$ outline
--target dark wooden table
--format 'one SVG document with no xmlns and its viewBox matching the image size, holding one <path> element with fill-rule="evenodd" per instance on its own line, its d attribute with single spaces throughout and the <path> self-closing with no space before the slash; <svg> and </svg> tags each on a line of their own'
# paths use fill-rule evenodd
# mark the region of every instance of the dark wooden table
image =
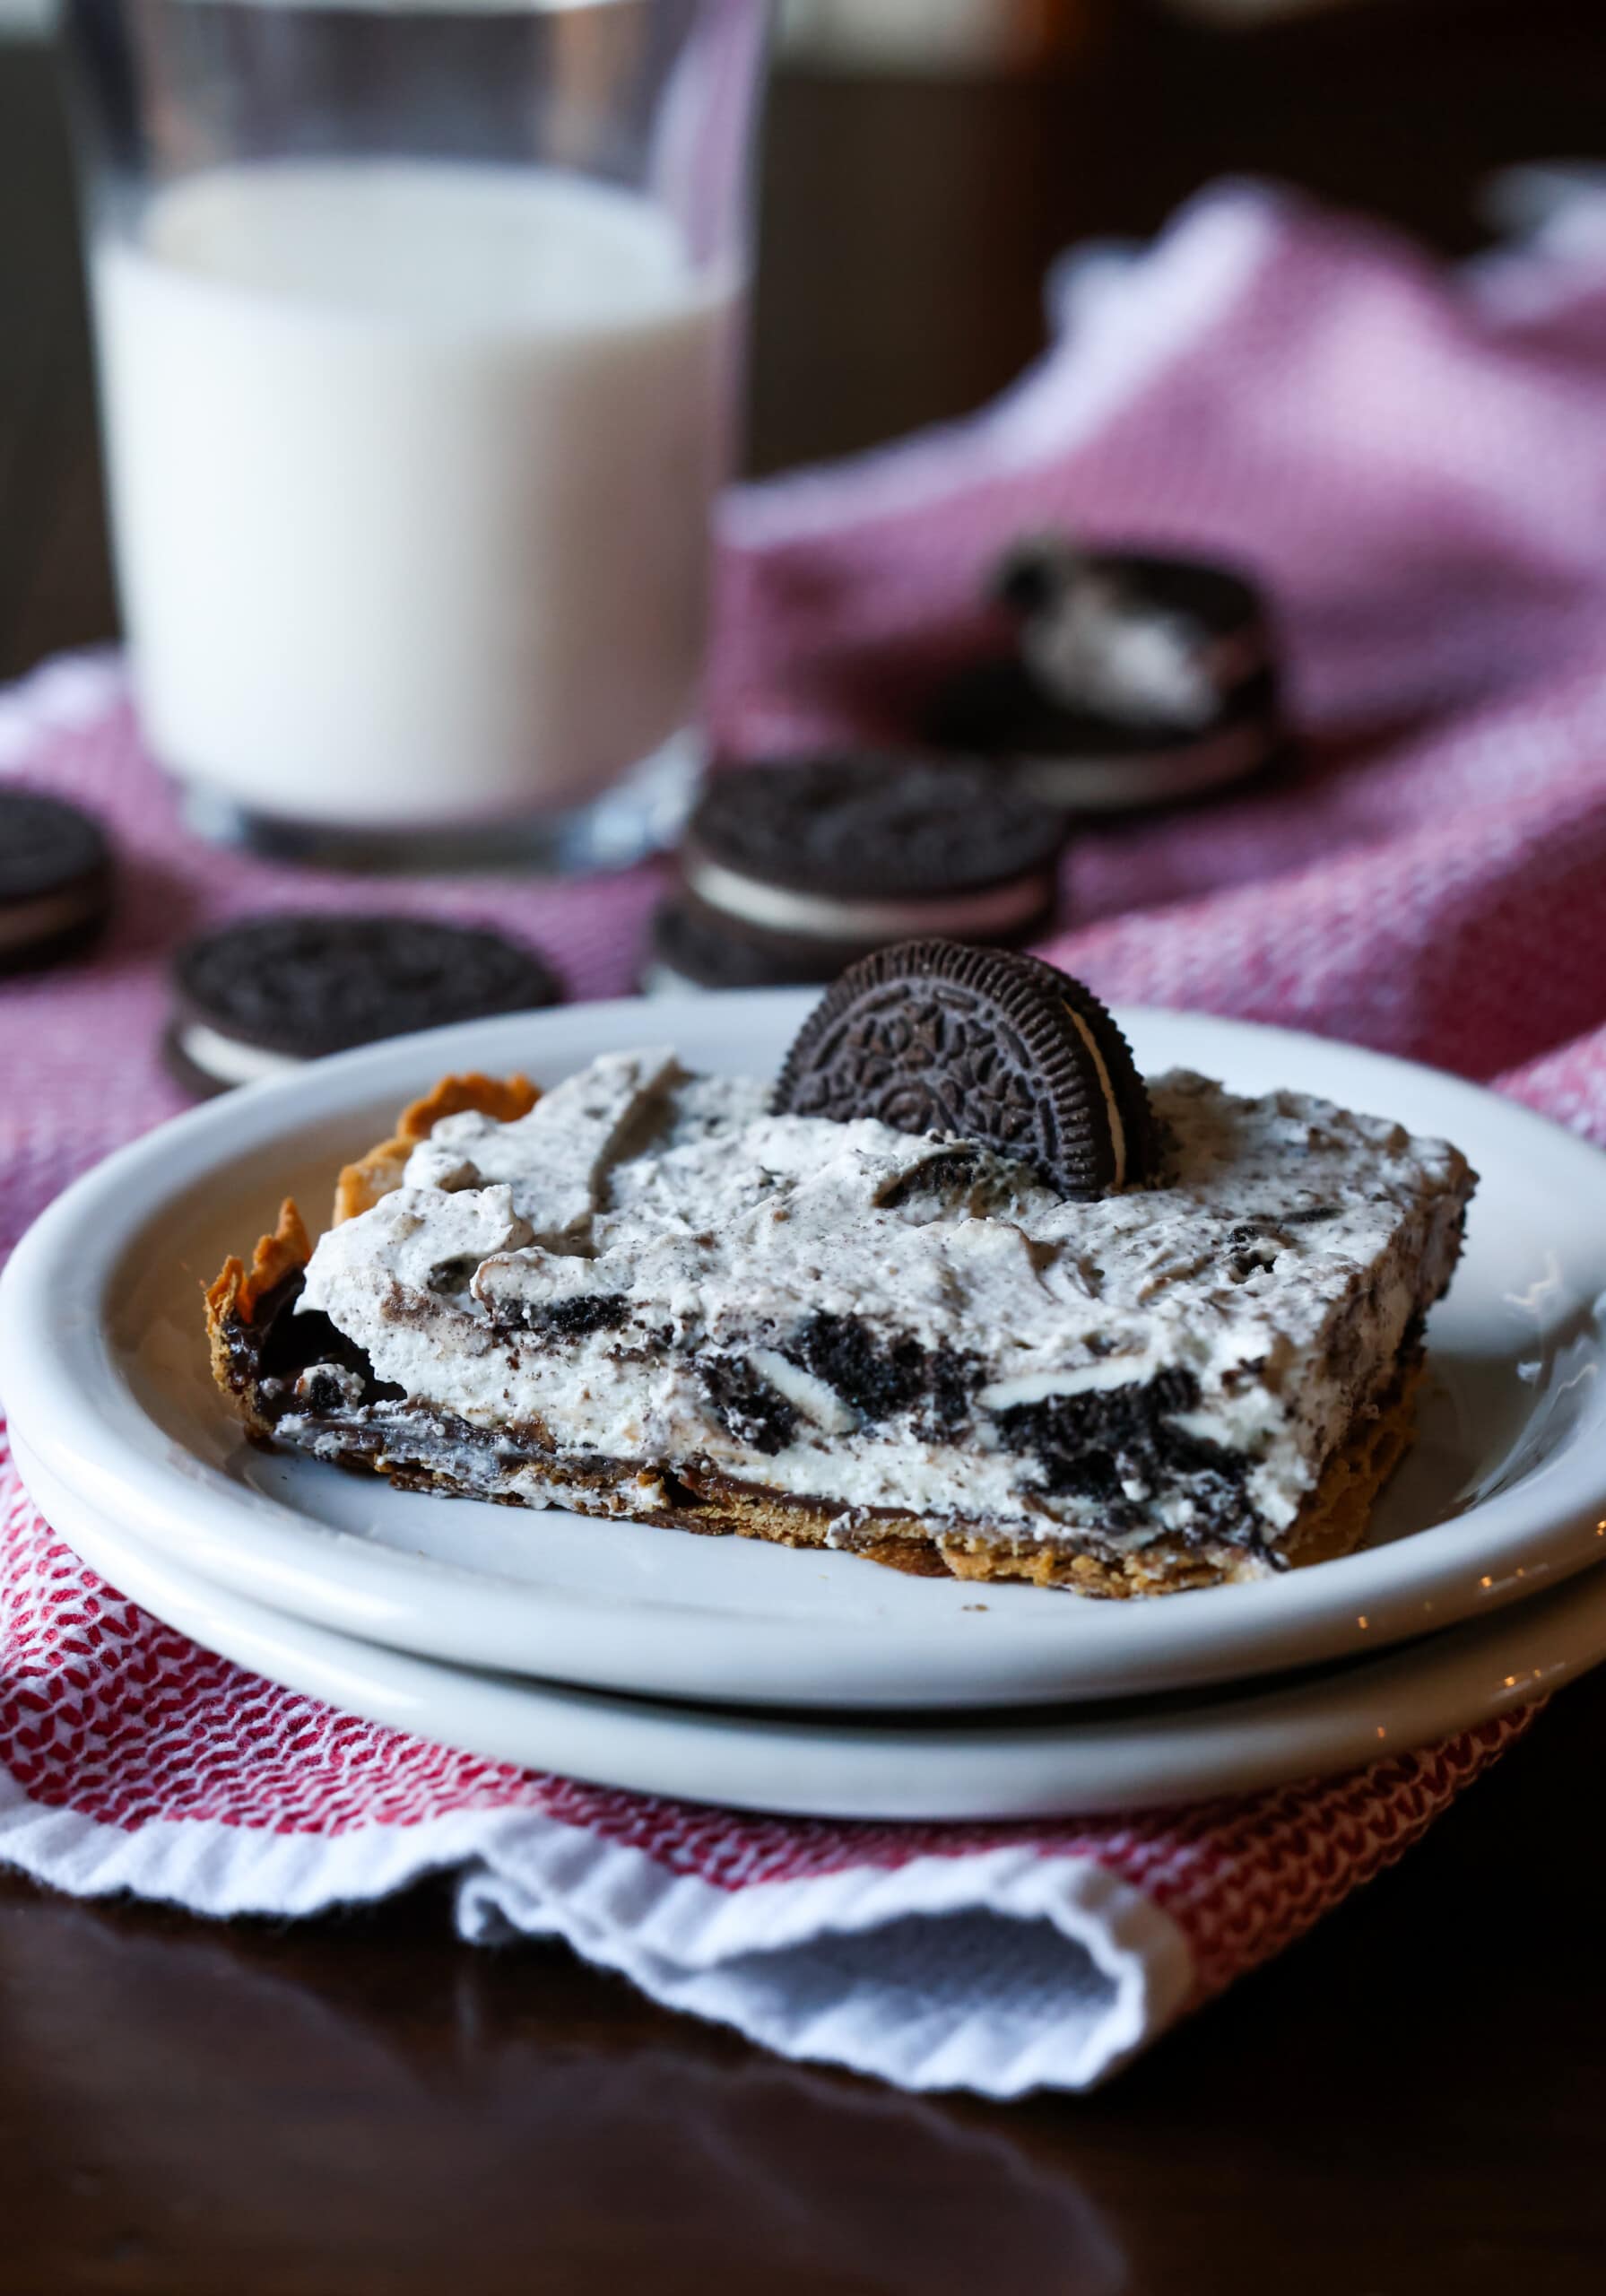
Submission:
<svg viewBox="0 0 1606 2296">
<path fill-rule="evenodd" d="M 846 2077 L 782 2067 L 722 2034 L 662 2013 L 554 1946 L 472 1951 L 452 1942 L 443 1890 L 305 1926 L 209 1927 L 158 1909 L 71 1904 L 0 1881 L 0 2292 L 379 2296 L 379 2292 L 855 2291 L 929 2296 L 1008 2286 L 1087 2296 L 1596 2296 L 1606 2283 L 1606 2010 L 1600 1883 L 1591 1880 L 1606 1676 L 1580 1686 L 1395 1870 L 1096 2098 L 993 2106 L 905 2099 Z M 1447 249 L 1475 243 L 1471 187 L 1497 162 L 1597 151 L 1606 119 L 1606 13 L 1595 0 L 1375 6 L 1226 40 L 1110 0 L 1076 69 L 1053 80 L 964 88 L 784 78 L 773 110 L 751 429 L 755 467 L 846 449 L 977 402 L 1035 348 L 1043 262 L 1078 232 L 1150 230 L 1185 192 L 1224 168 L 1280 172 L 1402 222 Z M 43 59 L 0 47 L 0 674 L 113 628 L 64 150 Z"/>
</svg>

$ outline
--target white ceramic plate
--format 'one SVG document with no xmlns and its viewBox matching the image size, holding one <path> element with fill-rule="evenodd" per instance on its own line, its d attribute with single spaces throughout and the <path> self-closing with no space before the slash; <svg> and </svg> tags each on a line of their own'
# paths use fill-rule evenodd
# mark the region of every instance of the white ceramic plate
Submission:
<svg viewBox="0 0 1606 2296">
<path fill-rule="evenodd" d="M 1346 1770 L 1437 1741 L 1547 1693 L 1606 1657 L 1606 1568 L 1520 1605 L 1369 1660 L 1350 1661 L 1249 1695 L 1222 1693 L 942 1721 L 881 1716 L 788 1718 L 764 1712 L 663 1704 L 450 1666 L 350 1638 L 264 1606 L 140 1545 L 61 1484 L 22 1449 L 18 1463 L 59 1531 L 110 1584 L 195 1639 L 273 1681 L 439 1744 L 615 1787 L 797 1815 L 888 1820 L 1007 1819 L 1142 1808 L 1240 1793 Z"/>
<path fill-rule="evenodd" d="M 244 1443 L 211 1386 L 200 1332 L 198 1287 L 267 1222 L 286 1186 L 316 1214 L 338 1163 L 386 1133 L 396 1108 L 447 1068 L 525 1069 L 550 1083 L 605 1048 L 673 1039 L 693 1065 L 769 1071 L 812 1000 L 809 992 L 762 992 L 643 1005 L 633 1001 L 500 1020 L 386 1044 L 234 1093 L 145 1137 L 74 1185 L 24 1239 L 0 1288 L 0 1386 L 18 1439 L 96 1515 L 216 1582 L 339 1631 L 451 1661 L 657 1696 L 817 1706 L 993 1706 L 1146 1692 L 1333 1658 L 1488 1611 L 1581 1567 L 1606 1547 L 1606 1404 L 1595 1303 L 1606 1287 L 1606 1158 L 1532 1114 L 1444 1075 L 1312 1039 L 1196 1016 L 1123 1013 L 1144 1067 L 1191 1065 L 1246 1089 L 1306 1087 L 1457 1140 L 1483 1174 L 1455 1286 L 1429 1326 L 1434 1385 L 1415 1451 L 1384 1500 L 1371 1545 L 1356 1556 L 1263 1582 L 1126 1604 L 1097 1603 L 1057 1591 L 906 1578 L 858 1559 L 403 1492 L 307 1461 L 263 1456 Z"/>
</svg>

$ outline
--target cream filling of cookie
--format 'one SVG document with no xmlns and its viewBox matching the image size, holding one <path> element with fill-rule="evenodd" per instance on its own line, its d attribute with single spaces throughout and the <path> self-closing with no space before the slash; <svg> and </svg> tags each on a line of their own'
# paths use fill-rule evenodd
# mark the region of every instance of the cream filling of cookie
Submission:
<svg viewBox="0 0 1606 2296">
<path fill-rule="evenodd" d="M 1254 630 L 1215 635 L 1191 616 L 1149 603 L 1120 575 L 1072 561 L 1052 603 L 1028 621 L 1020 636 L 1022 659 L 1041 687 L 1069 704 L 1141 725 L 1159 718 L 1182 728 L 1202 729 L 1216 716 L 1225 695 L 1263 664 L 1264 637 Z"/>
<path fill-rule="evenodd" d="M 697 980 L 660 961 L 655 961 L 642 970 L 638 984 L 641 994 L 648 997 L 662 997 L 680 996 L 702 996 L 711 993 L 708 984 Z"/>
<path fill-rule="evenodd" d="M 1094 1031 L 1075 1007 L 1066 1003 L 1063 1008 L 1093 1065 L 1102 1098 L 1112 1148 L 1112 1187 L 1118 1190 L 1125 1185 L 1127 1153 L 1124 1119 L 1104 1054 Z"/>
<path fill-rule="evenodd" d="M 82 922 L 104 905 L 104 892 L 92 888 L 78 887 L 51 894 L 36 896 L 0 906 L 0 951 L 10 951 L 65 932 Z"/>
<path fill-rule="evenodd" d="M 196 1068 L 221 1083 L 239 1086 L 304 1066 L 301 1058 L 247 1043 L 203 1023 L 181 1024 L 175 1038 L 178 1048 Z"/>
<path fill-rule="evenodd" d="M 694 857 L 685 869 L 687 889 L 710 908 L 759 927 L 793 935 L 842 940 L 888 938 L 925 934 L 961 936 L 1000 933 L 1025 924 L 1043 908 L 1051 890 L 1052 879 L 1041 870 L 976 892 L 923 898 L 855 900 L 792 890 Z"/>
<path fill-rule="evenodd" d="M 768 1087 L 751 1080 L 689 1076 L 664 1049 L 602 1058 L 507 1126 L 471 1114 L 447 1118 L 410 1160 L 402 1187 L 321 1239 L 308 1269 L 302 1309 L 320 1309 L 409 1399 L 485 1431 L 482 1487 L 542 1496 L 529 1443 L 622 1475 L 694 1465 L 781 1495 L 995 1525 L 1011 1535 L 1054 1538 L 1083 1526 L 1119 1546 L 1162 1534 L 1276 1545 L 1365 1400 L 1386 1386 L 1403 1340 L 1450 1279 L 1471 1177 L 1454 1148 L 1293 1093 L 1247 1100 L 1182 1072 L 1150 1086 L 1157 1113 L 1176 1141 L 1168 1186 L 1074 1204 L 977 1144 L 767 1112 Z M 292 1441 L 314 1431 L 292 1415 L 279 1429 Z"/>
<path fill-rule="evenodd" d="M 1069 702 L 1141 723 L 1157 715 L 1184 726 L 1203 726 L 1215 712 L 1220 697 L 1204 655 L 1205 634 L 1181 616 L 1156 610 L 1132 597 L 1121 583 L 1090 570 L 1078 570 L 1048 610 L 1030 619 L 1021 635 L 1021 656 L 1040 685 Z"/>
<path fill-rule="evenodd" d="M 1021 759 L 1023 784 L 1044 803 L 1095 811 L 1117 810 L 1139 799 L 1156 800 L 1207 789 L 1251 771 L 1267 761 L 1279 737 L 1273 723 L 1256 717 L 1225 730 L 1212 738 L 1150 752 L 1109 756 L 1033 756 Z"/>
</svg>

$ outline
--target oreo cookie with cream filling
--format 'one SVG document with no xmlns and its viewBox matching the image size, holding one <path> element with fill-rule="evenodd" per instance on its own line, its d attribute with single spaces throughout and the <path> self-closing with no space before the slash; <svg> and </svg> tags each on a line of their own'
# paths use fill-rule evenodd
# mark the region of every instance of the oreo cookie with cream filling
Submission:
<svg viewBox="0 0 1606 2296">
<path fill-rule="evenodd" d="M 689 823 L 681 853 L 681 890 L 659 938 L 671 940 L 711 987 L 737 975 L 749 981 L 829 980 L 847 961 L 890 942 L 922 934 L 1011 944 L 1039 936 L 1054 923 L 1064 824 L 1056 813 L 982 763 L 903 755 L 846 754 L 767 761 L 727 770 L 710 779 Z"/>
<path fill-rule="evenodd" d="M 191 942 L 174 961 L 175 1006 L 167 1038 L 168 1064 L 186 1088 L 205 1095 L 292 1069 L 312 1059 L 417 1030 L 551 1005 L 561 998 L 560 984 L 543 956 L 493 932 L 421 918 L 288 911 L 247 918 Z"/>
<path fill-rule="evenodd" d="M 1038 798 L 1071 810 L 1118 811 L 1200 795 L 1263 769 L 1287 752 L 1277 651 L 1263 594 L 1243 571 L 1207 561 L 1135 551 L 1081 552 L 1064 537 L 1048 535 L 1019 544 L 995 571 L 992 593 L 1018 625 L 1014 647 L 967 665 L 946 683 L 935 699 L 927 730 L 940 747 L 1011 761 Z"/>
<path fill-rule="evenodd" d="M 1158 1144 L 1148 1095 L 1124 1038 L 1107 1010 L 1082 983 L 1031 956 L 931 940 L 890 947 L 848 969 L 811 1015 L 787 1054 L 773 1097 L 775 1113 L 850 1122 L 868 1117 L 904 1132 L 975 1141 L 1026 1164 L 1068 1196 L 1088 1200 L 1152 1179 Z"/>
<path fill-rule="evenodd" d="M 113 890 L 113 866 L 109 844 L 98 823 L 73 805 L 37 792 L 13 788 L 0 790 L 0 972 L 40 966 L 76 952 L 98 935 L 110 914 Z"/>
<path fill-rule="evenodd" d="M 804 938 L 788 942 L 777 935 L 760 938 L 734 930 L 677 894 L 662 901 L 652 918 L 639 977 L 639 988 L 649 996 L 697 994 L 714 990 L 820 985 L 830 980 L 862 952 Z"/>
</svg>

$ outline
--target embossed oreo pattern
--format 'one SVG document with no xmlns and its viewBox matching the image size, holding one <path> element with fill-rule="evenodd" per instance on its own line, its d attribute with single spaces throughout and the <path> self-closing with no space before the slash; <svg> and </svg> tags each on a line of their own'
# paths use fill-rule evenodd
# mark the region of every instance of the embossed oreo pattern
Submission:
<svg viewBox="0 0 1606 2296">
<path fill-rule="evenodd" d="M 804 1025 L 783 1067 L 774 1097 L 777 1112 L 846 1121 L 869 1116 L 904 1132 L 968 1137 L 1025 1162 L 1069 1196 L 1086 1198 L 1143 1176 L 1150 1130 L 1146 1097 L 1120 1031 L 1089 991 L 1033 959 L 923 941 L 880 952 L 846 972 Z M 1070 1015 L 1074 1011 L 1097 1043 L 1105 1074 Z M 1116 1096 L 1115 1123 L 1107 1102 L 1106 1079 Z M 1116 1126 L 1124 1147 L 1117 1155 Z"/>
</svg>

